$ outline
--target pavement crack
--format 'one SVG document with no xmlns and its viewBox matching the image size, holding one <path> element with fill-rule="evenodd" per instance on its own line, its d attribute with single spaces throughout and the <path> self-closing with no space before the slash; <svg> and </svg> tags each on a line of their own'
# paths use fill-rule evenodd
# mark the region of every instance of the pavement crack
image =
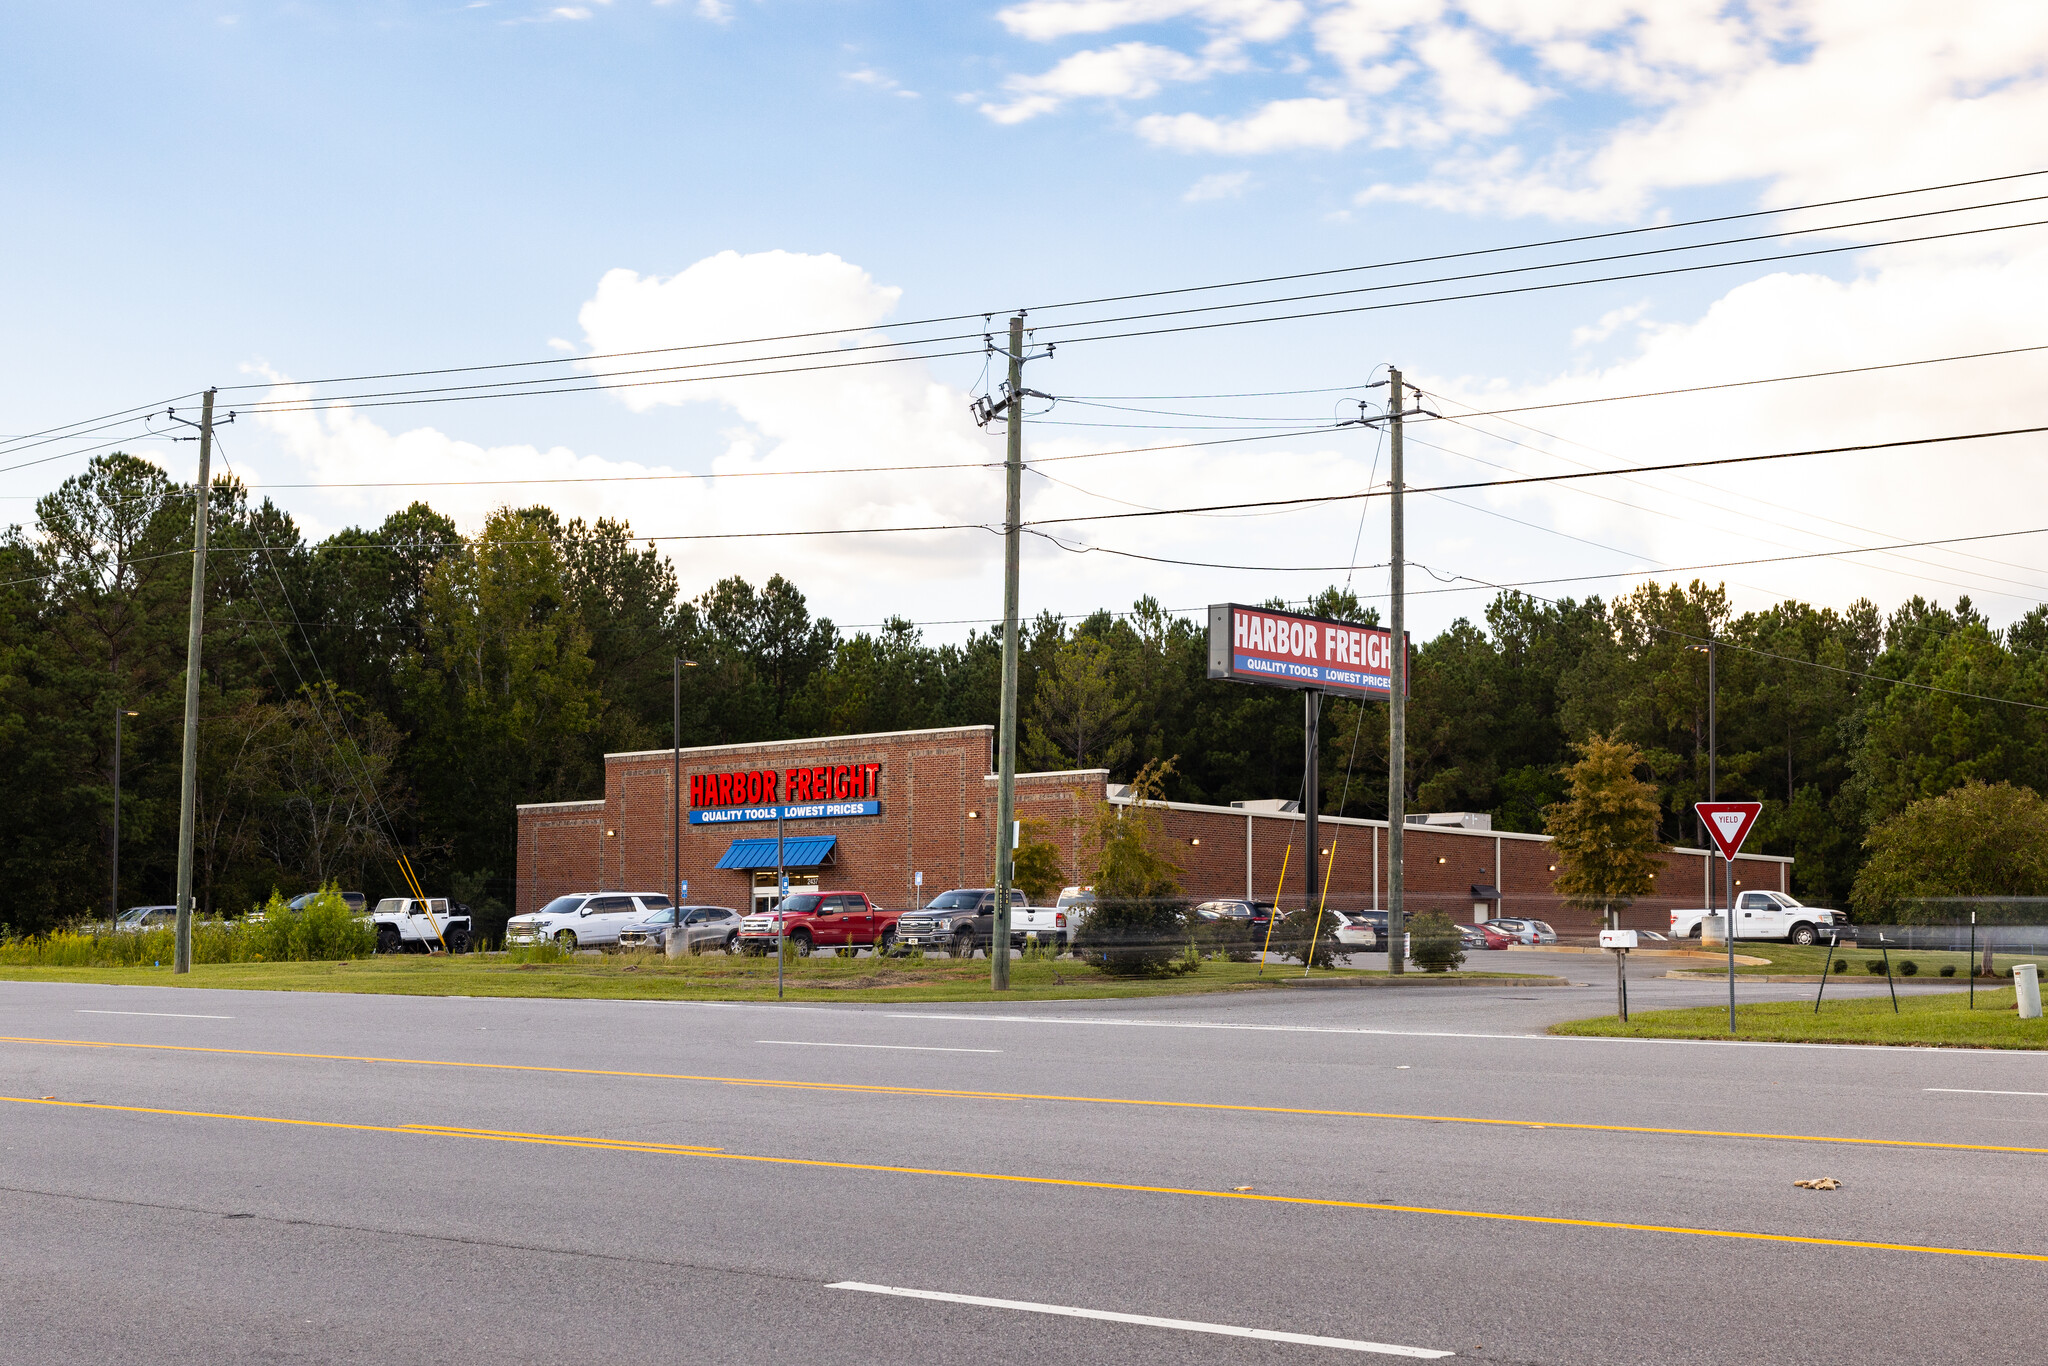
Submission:
<svg viewBox="0 0 2048 1366">
<path fill-rule="evenodd" d="M 300 1217 L 282 1217 L 154 1201 L 26 1187 L 0 1186 L 3 1193 L 161 1212 L 258 1221 L 283 1227 L 314 1228 L 419 1242 L 561 1256 L 630 1266 L 660 1266 L 672 1269 L 777 1281 L 813 1289 L 833 1278 L 827 1274 L 803 1275 L 770 1269 L 660 1257 L 641 1253 L 625 1255 L 557 1245 L 402 1229 Z"/>
</svg>

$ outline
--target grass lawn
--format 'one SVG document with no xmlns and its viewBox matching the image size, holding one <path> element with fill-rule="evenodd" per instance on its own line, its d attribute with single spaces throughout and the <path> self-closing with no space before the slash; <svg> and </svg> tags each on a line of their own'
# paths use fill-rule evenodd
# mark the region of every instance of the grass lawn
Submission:
<svg viewBox="0 0 2048 1366">
<path fill-rule="evenodd" d="M 1990 988 L 1979 982 L 1975 1010 L 1970 1010 L 1967 990 L 1899 997 L 1897 1015 L 1888 996 L 1823 1001 L 1817 1016 L 1811 1000 L 1738 1005 L 1736 1039 L 1860 1044 L 1897 1044 L 1954 1047 L 2048 1049 L 2048 1021 L 2018 1019 L 2013 988 Z M 1635 1013 L 1626 1025 L 1612 1015 L 1551 1026 L 1554 1035 L 1655 1038 L 1730 1038 L 1726 1006 Z"/>
<path fill-rule="evenodd" d="M 388 994 L 627 999 L 775 1000 L 775 959 L 708 955 L 672 961 L 654 954 L 610 954 L 550 963 L 513 962 L 498 954 L 459 956 L 387 955 L 356 961 L 196 964 L 188 975 L 176 976 L 168 966 L 60 967 L 0 963 L 0 980 L 89 982 L 232 989 Z M 999 998 L 990 990 L 988 961 L 814 958 L 789 963 L 785 982 L 787 999 L 809 1001 L 952 1002 L 976 1000 L 1089 999 L 1278 989 L 1282 978 L 1301 976 L 1300 966 L 1268 964 L 1261 979 L 1258 964 L 1205 961 L 1197 973 L 1152 979 L 1114 979 L 1073 961 L 1012 960 L 1012 990 Z M 1317 970 L 1315 977 L 1385 976 L 1352 970 Z M 1468 973 L 1457 976 L 1511 978 L 1525 974 Z"/>
<path fill-rule="evenodd" d="M 1868 963 L 1879 963 L 1878 981 L 1882 979 L 1883 955 L 1875 948 L 1842 947 L 1831 955 L 1825 945 L 1807 947 L 1785 944 L 1742 941 L 1736 949 L 1739 955 L 1770 960 L 1766 965 L 1737 965 L 1737 976 L 1820 974 L 1830 957 L 1850 963 L 1847 974 L 1838 974 L 1839 980 L 1869 980 Z M 1967 953 L 1893 949 L 1889 953 L 1894 977 L 1902 976 L 1901 967 L 1908 959 L 1917 965 L 1919 979 L 1938 978 L 1942 966 L 1954 966 L 1956 985 L 1964 985 L 1970 957 Z M 1999 972 L 2021 963 L 2032 962 L 2041 965 L 2044 980 L 2048 980 L 2048 956 L 1997 954 L 1993 962 Z M 1716 966 L 1699 960 L 1673 960 L 1673 970 L 1713 972 Z"/>
</svg>

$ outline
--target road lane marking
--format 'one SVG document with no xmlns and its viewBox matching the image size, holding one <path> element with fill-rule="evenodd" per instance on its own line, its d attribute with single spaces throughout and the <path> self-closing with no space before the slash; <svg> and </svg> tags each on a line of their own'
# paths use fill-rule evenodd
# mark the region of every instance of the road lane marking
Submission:
<svg viewBox="0 0 2048 1366">
<path fill-rule="evenodd" d="M 888 1296 L 1003 1309 L 1110 1322 L 1412 1358 L 1433 1359 L 1454 1356 L 1454 1352 L 1408 1346 L 1100 1310 L 846 1281 L 829 1284 L 825 1288 Z"/>
<path fill-rule="evenodd" d="M 536 1134 L 422 1124 L 391 1126 L 0 1095 L 0 1102 L 64 1109 L 269 1124 L 298 1128 L 381 1133 L 414 1137 L 452 1138 L 706 1158 L 801 1168 L 920 1176 L 1032 1186 L 1170 1196 L 1303 1207 L 1421 1215 L 1530 1225 L 1678 1235 L 1706 1238 L 2016 1261 L 2048 1264 L 2048 1253 L 2029 1253 L 1615 1221 L 1179 1187 L 739 1153 L 716 1148 L 586 1136 Z"/>
<path fill-rule="evenodd" d="M 1005 1050 L 990 1048 L 976 1048 L 896 1045 L 836 1042 L 770 1040 L 757 1040 L 756 1044 L 869 1049 L 895 1051 L 933 1051 L 955 1053 L 997 1054 Z"/>
<path fill-rule="evenodd" d="M 1533 1127 L 1578 1131 L 2048 1156 L 2048 1147 L 1732 1131 L 1558 1121 L 1275 1106 L 1137 1098 L 1102 1097 L 666 1073 L 646 1071 L 227 1048 L 221 1047 L 0 1036 L 0 1042 L 64 1047 L 182 1052 L 234 1056 L 452 1068 L 474 1070 L 651 1080 L 915 1098 L 1044 1102 L 1246 1114 L 1450 1124 L 1529 1129 Z"/>
<path fill-rule="evenodd" d="M 2005 1090 L 1984 1090 L 1961 1088 L 1946 1088 L 1930 1087 L 1922 1089 L 1927 1092 L 2032 1097 L 2048 1097 L 2048 1092 Z"/>
<path fill-rule="evenodd" d="M 102 1015 L 143 1016 L 162 1018 L 204 1019 L 211 1020 L 229 1020 L 235 1017 L 223 1015 L 190 1014 L 166 1012 L 128 1011 L 80 1008 L 74 1012 L 79 1013 Z"/>
</svg>

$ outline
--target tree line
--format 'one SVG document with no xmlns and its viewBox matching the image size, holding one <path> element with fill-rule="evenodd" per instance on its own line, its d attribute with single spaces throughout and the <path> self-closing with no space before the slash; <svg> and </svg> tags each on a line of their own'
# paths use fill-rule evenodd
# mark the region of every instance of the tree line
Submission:
<svg viewBox="0 0 2048 1366">
<path fill-rule="evenodd" d="M 499 509 L 471 536 L 424 502 L 311 543 L 288 514 L 226 477 L 208 489 L 211 541 L 204 627 L 195 891 L 204 911 L 224 914 L 333 879 L 375 895 L 402 890 L 393 859 L 403 849 L 431 887 L 482 907 L 511 900 L 515 803 L 600 796 L 604 754 L 671 744 L 671 660 L 684 657 L 682 744 L 687 746 L 997 721 L 1001 649 L 993 629 L 934 646 L 908 618 L 849 634 L 811 612 L 797 584 L 732 576 L 684 598 L 675 566 L 619 520 L 564 520 L 546 506 Z M 1661 840 L 1699 843 L 1690 805 L 1707 794 L 1707 641 L 1716 644 L 1718 795 L 1767 802 L 1750 847 L 1795 856 L 1795 891 L 1814 901 L 1842 903 L 1866 857 L 1865 834 L 1912 802 L 1976 780 L 2048 786 L 2048 607 L 1997 630 L 1964 598 L 1950 608 L 1915 597 L 1887 614 L 1865 599 L 1840 610 L 1792 602 L 1738 615 L 1721 587 L 1696 582 L 1555 602 L 1510 591 L 1416 647 L 1408 726 L 1408 809 L 1488 811 L 1503 830 L 1541 830 L 1579 744 L 1598 734 L 1633 744 L 1656 795 Z M 0 922 L 24 932 L 106 908 L 113 850 L 115 715 L 123 715 L 120 867 L 124 905 L 168 899 L 175 878 L 193 491 L 138 457 L 98 456 L 0 541 Z M 1074 621 L 1042 614 L 1022 631 L 1020 763 L 1027 769 L 1106 766 L 1119 781 L 1169 760 L 1168 799 L 1209 802 L 1302 795 L 1301 695 L 1206 679 L 1206 627 L 1144 600 Z M 1323 709 L 1322 811 L 1382 817 L 1386 813 L 1385 704 L 1331 699 Z M 1376 625 L 1377 611 L 1333 586 L 1301 610 Z"/>
</svg>

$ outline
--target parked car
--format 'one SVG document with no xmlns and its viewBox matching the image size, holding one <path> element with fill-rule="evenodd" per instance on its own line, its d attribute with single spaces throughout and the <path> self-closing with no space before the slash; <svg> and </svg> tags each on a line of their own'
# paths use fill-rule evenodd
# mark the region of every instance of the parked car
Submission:
<svg viewBox="0 0 2048 1366">
<path fill-rule="evenodd" d="M 799 954 L 808 954 L 813 947 L 873 946 L 878 952 L 887 953 L 897 940 L 899 912 L 874 905 L 863 892 L 838 890 L 791 894 L 782 900 L 779 909 L 745 916 L 739 924 L 738 945 L 742 952 L 757 954 L 773 951 L 779 936 L 796 945 Z"/>
<path fill-rule="evenodd" d="M 443 948 L 452 953 L 465 953 L 469 949 L 472 923 L 468 907 L 444 898 L 430 898 L 424 901 L 408 897 L 381 899 L 370 914 L 377 934 L 376 952 L 383 953 L 413 950 L 435 952 Z"/>
<path fill-rule="evenodd" d="M 645 918 L 647 913 L 674 905 L 671 898 L 663 893 L 602 892 L 598 893 L 574 893 L 558 897 L 536 912 L 514 917 L 507 922 L 506 945 L 529 945 L 551 940 L 571 950 L 615 945 L 626 927 Z"/>
<path fill-rule="evenodd" d="M 992 887 L 948 890 L 917 911 L 906 912 L 898 923 L 899 942 L 905 947 L 942 948 L 963 957 L 978 949 L 988 950 L 993 938 L 996 895 Z M 1073 929 L 1068 912 L 1057 905 L 1050 907 L 1031 907 L 1022 889 L 1012 887 L 1009 942 L 1012 948 L 1021 948 L 1034 937 L 1042 944 L 1063 949 L 1071 942 Z M 1087 903 L 1092 906 L 1092 892 Z"/>
<path fill-rule="evenodd" d="M 1505 950 L 1514 941 L 1506 932 L 1493 926 L 1491 922 L 1472 924 L 1461 924 L 1457 925 L 1461 938 L 1461 947 L 1469 949 L 1492 950 Z"/>
<path fill-rule="evenodd" d="M 1345 912 L 1346 923 L 1339 927 L 1336 937 L 1341 945 L 1366 951 L 1385 952 L 1387 944 L 1388 920 L 1386 911 L 1370 910 Z"/>
<path fill-rule="evenodd" d="M 732 908 L 698 905 L 670 906 L 652 910 L 620 931 L 618 942 L 620 949 L 653 949 L 666 951 L 672 942 L 678 942 L 682 952 L 701 947 L 717 947 L 732 951 L 737 949 L 742 914 Z"/>
<path fill-rule="evenodd" d="M 1094 889 L 1092 885 L 1077 885 L 1063 888 L 1055 902 L 1054 911 L 1066 916 L 1069 936 L 1078 931 L 1095 904 Z"/>
<path fill-rule="evenodd" d="M 345 892 L 339 893 L 351 912 L 358 915 L 365 914 L 368 909 L 368 901 L 362 892 Z M 287 906 L 291 911 L 302 912 L 318 892 L 308 892 L 293 898 L 287 902 Z"/>
<path fill-rule="evenodd" d="M 1276 916 L 1273 903 L 1233 899 L 1221 899 L 1203 902 L 1193 907 L 1193 914 L 1203 920 L 1221 925 L 1228 922 L 1233 938 L 1243 945 L 1262 949 Z M 1285 912 L 1277 918 L 1286 919 Z"/>
<path fill-rule="evenodd" d="M 1736 899 L 1736 940 L 1775 940 L 1803 945 L 1829 941 L 1830 937 L 1853 938 L 1846 916 L 1826 908 L 1806 907 L 1785 892 L 1749 890 L 1741 892 Z M 1704 907 L 1670 911 L 1670 937 L 1700 939 L 1702 918 L 1709 913 Z"/>
<path fill-rule="evenodd" d="M 1548 923 L 1539 920 L 1520 918 L 1497 918 L 1483 922 L 1508 935 L 1517 943 L 1528 945 L 1556 944 L 1558 940 L 1557 934 Z"/>
<path fill-rule="evenodd" d="M 134 906 L 123 912 L 113 925 L 115 932 L 140 932 L 144 930 L 170 927 L 175 924 L 176 905 Z"/>
</svg>

